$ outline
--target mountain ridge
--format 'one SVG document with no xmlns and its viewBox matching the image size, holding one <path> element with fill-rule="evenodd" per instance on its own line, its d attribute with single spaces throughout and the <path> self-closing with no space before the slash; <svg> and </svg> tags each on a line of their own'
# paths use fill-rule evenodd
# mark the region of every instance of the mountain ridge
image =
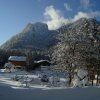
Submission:
<svg viewBox="0 0 100 100">
<path fill-rule="evenodd" d="M 19 33 L 14 36 L 1 46 L 0 45 L 0 49 L 4 49 L 8 50 L 13 49 L 33 49 L 31 50 L 38 49 L 43 49 L 41 50 L 51 48 L 59 41 L 58 37 L 63 34 L 67 32 L 68 34 L 70 30 L 70 36 L 71 34 L 73 38 L 75 34 L 79 34 L 81 35 L 88 36 L 91 31 L 93 33 L 94 23 L 96 23 L 96 27 L 95 27 L 98 31 L 100 28 L 100 22 L 95 20 L 96 19 L 92 19 L 82 18 L 80 19 L 75 22 L 67 24 L 56 30 L 48 30 L 48 28 L 47 24 L 39 22 L 35 23 L 34 24 L 30 23 L 24 28 L 22 32 Z M 89 38 L 93 39 L 93 37 L 98 38 L 98 34 L 93 35 L 93 34 L 90 34 Z"/>
<path fill-rule="evenodd" d="M 48 26 L 46 24 L 39 22 L 38 22 L 34 24 L 29 23 L 24 29 L 23 31 L 19 33 L 14 36 L 9 40 L 1 46 L 1 49 L 13 49 L 17 48 L 16 49 L 20 47 L 21 45 L 23 49 L 25 48 L 26 50 L 29 46 L 27 45 L 31 45 L 34 50 L 34 48 L 38 48 L 42 49 L 47 47 L 48 49 L 55 41 L 55 39 L 53 39 L 57 32 L 56 31 L 48 30 Z"/>
</svg>

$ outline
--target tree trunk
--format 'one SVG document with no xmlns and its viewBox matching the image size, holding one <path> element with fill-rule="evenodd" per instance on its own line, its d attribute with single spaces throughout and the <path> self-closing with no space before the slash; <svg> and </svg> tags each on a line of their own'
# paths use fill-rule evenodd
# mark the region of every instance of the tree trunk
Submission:
<svg viewBox="0 0 100 100">
<path fill-rule="evenodd" d="M 94 85 L 93 80 L 92 78 L 92 87 Z"/>
<path fill-rule="evenodd" d="M 70 74 L 69 79 L 69 86 L 71 86 L 72 78 Z"/>
<path fill-rule="evenodd" d="M 98 80 L 99 76 L 99 69 L 97 69 L 97 75 L 96 82 L 96 87 L 98 84 L 99 78 Z"/>
<path fill-rule="evenodd" d="M 72 70 L 70 68 L 69 73 L 69 86 L 71 86 L 72 78 L 72 73 L 71 72 Z"/>
<path fill-rule="evenodd" d="M 94 85 L 94 81 L 93 83 L 94 79 L 94 70 L 93 68 L 92 79 L 92 86 Z"/>
<path fill-rule="evenodd" d="M 98 75 L 97 73 L 96 85 L 97 87 L 98 83 Z"/>
</svg>

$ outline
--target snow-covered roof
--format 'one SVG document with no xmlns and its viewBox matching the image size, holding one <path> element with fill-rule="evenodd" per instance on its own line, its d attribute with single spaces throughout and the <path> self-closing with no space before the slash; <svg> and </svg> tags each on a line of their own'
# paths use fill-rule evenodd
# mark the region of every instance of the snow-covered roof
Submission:
<svg viewBox="0 0 100 100">
<path fill-rule="evenodd" d="M 47 60 L 40 60 L 38 61 L 33 61 L 36 63 L 46 62 L 45 61 L 49 63 L 51 63 Z"/>
<path fill-rule="evenodd" d="M 24 56 L 11 56 L 7 59 L 10 61 L 26 61 L 26 57 Z"/>
</svg>

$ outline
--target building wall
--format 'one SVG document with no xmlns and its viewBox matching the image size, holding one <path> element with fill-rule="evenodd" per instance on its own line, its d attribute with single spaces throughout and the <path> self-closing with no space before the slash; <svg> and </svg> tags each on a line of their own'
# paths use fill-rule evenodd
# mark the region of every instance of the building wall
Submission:
<svg viewBox="0 0 100 100">
<path fill-rule="evenodd" d="M 8 61 L 10 62 L 16 66 L 26 66 L 26 62 L 24 61 Z"/>
</svg>

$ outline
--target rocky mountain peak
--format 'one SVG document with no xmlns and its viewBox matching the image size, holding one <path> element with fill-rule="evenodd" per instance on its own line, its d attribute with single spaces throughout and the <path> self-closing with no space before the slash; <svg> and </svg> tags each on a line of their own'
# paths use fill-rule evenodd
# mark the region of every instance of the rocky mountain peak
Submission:
<svg viewBox="0 0 100 100">
<path fill-rule="evenodd" d="M 39 32 L 44 31 L 48 31 L 48 27 L 47 24 L 39 22 L 33 24 L 31 23 L 29 23 L 25 28 L 23 31 L 25 32 L 30 31 L 34 31 Z"/>
<path fill-rule="evenodd" d="M 25 27 L 23 31 L 19 33 L 14 36 L 9 40 L 1 46 L 1 49 L 20 49 L 18 48 L 23 49 L 28 49 L 28 47 L 30 47 L 34 49 L 35 48 L 41 49 L 48 48 L 54 44 L 55 40 L 56 31 L 52 31 L 48 30 L 48 28 L 47 24 L 39 22 L 33 24 L 31 23 L 30 23 Z"/>
</svg>

